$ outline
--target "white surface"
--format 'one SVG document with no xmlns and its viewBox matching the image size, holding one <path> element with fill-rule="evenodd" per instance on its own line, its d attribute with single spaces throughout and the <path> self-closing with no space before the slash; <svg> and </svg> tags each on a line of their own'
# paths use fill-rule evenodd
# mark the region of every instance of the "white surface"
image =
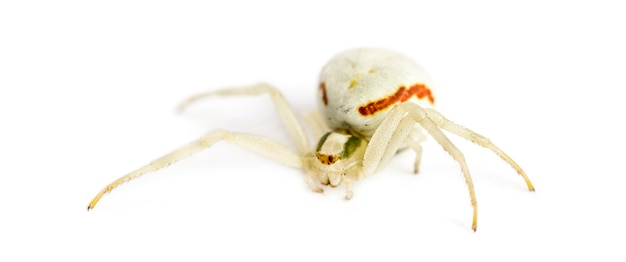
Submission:
<svg viewBox="0 0 626 262">
<path fill-rule="evenodd" d="M 370 3 L 322 1 L 311 4 L 258 1 L 209 4 L 199 2 L 109 1 L 98 3 L 79 1 L 6 1 L 0 4 L 0 159 L 0 261 L 64 260 L 69 261 L 263 261 L 444 261 L 472 260 L 481 261 L 566 260 L 623 261 L 626 227 L 623 155 L 625 146 L 623 121 L 626 60 L 623 5 L 593 0 L 586 3 L 527 1 L 515 5 L 488 2 L 400 4 L 392 1 Z M 322 195 L 309 191 L 299 170 L 286 168 L 224 143 L 160 172 L 144 176 L 105 196 L 93 212 L 86 212 L 87 203 L 107 183 L 216 127 L 260 134 L 290 143 L 267 97 L 207 101 L 191 108 L 185 115 L 175 116 L 173 108 L 188 95 L 207 90 L 264 81 L 278 85 L 300 114 L 313 109 L 317 74 L 327 59 L 339 51 L 359 46 L 385 47 L 407 54 L 428 69 L 437 85 L 437 108 L 451 119 L 488 136 L 522 165 L 538 190 L 529 194 L 522 180 L 496 156 L 461 139 L 453 139 L 465 153 L 476 185 L 479 210 L 478 232 L 472 233 L 469 197 L 458 167 L 432 140 L 426 143 L 421 175 L 410 175 L 412 155 L 409 151 L 396 158 L 385 171 L 355 184 L 355 198 L 348 202 L 342 200 L 343 189 L 331 189 Z"/>
</svg>

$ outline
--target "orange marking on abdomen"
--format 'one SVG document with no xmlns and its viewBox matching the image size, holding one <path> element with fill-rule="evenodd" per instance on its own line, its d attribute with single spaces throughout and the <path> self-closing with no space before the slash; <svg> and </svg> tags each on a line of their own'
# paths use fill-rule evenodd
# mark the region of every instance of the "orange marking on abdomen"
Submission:
<svg viewBox="0 0 626 262">
<path fill-rule="evenodd" d="M 328 104 L 327 94 L 326 91 L 326 87 L 324 82 L 321 82 L 319 86 L 320 89 L 322 93 L 322 100 L 325 106 L 326 105 Z"/>
<path fill-rule="evenodd" d="M 400 86 L 398 90 L 393 94 L 379 100 L 371 102 L 364 106 L 359 107 L 359 113 L 364 116 L 373 115 L 379 111 L 384 110 L 393 105 L 400 102 L 404 102 L 408 100 L 415 95 L 419 99 L 427 98 L 431 104 L 434 104 L 434 98 L 431 91 L 428 87 L 423 84 L 415 84 L 407 90 L 405 86 Z"/>
</svg>

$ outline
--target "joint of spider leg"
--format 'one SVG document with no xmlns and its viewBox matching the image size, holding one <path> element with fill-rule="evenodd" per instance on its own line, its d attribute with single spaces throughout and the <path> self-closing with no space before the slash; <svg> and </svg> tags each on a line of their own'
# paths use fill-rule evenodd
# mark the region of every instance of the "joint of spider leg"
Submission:
<svg viewBox="0 0 626 262">
<path fill-rule="evenodd" d="M 480 145 L 486 145 L 491 144 L 491 142 L 488 138 L 483 136 L 479 134 L 475 134 L 475 133 L 470 135 L 471 139 L 471 141 Z"/>
</svg>

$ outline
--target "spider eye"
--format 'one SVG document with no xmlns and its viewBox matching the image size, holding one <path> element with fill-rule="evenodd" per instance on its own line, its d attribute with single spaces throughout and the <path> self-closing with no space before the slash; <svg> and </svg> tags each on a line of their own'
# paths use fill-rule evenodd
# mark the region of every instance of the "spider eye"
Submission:
<svg viewBox="0 0 626 262">
<path fill-rule="evenodd" d="M 333 155 L 329 155 L 318 152 L 316 154 L 317 159 L 322 163 L 326 165 L 330 165 L 334 164 L 338 159 L 339 161 L 339 157 Z"/>
</svg>

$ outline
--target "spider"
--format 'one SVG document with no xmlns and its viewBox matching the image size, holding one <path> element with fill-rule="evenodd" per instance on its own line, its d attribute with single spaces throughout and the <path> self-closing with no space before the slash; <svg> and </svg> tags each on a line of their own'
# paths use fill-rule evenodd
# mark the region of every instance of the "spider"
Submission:
<svg viewBox="0 0 626 262">
<path fill-rule="evenodd" d="M 346 51 L 333 57 L 321 70 L 317 99 L 319 110 L 304 117 L 313 134 L 321 138 L 313 148 L 302 126 L 285 98 L 275 87 L 262 83 L 247 87 L 217 90 L 192 96 L 183 102 L 178 109 L 182 111 L 193 102 L 210 97 L 245 96 L 269 94 L 295 146 L 296 151 L 267 138 L 257 135 L 221 130 L 211 131 L 194 141 L 114 181 L 98 193 L 88 206 L 88 210 L 93 209 L 102 196 L 122 184 L 146 173 L 156 171 L 222 141 L 242 147 L 285 165 L 305 170 L 305 182 L 314 192 L 324 192 L 319 184 L 334 187 L 345 184 L 345 199 L 353 198 L 352 181 L 363 178 L 382 169 L 397 152 L 407 147 L 416 152 L 414 172 L 418 174 L 422 151 L 420 143 L 426 139 L 425 133 L 430 134 L 459 164 L 469 190 L 473 211 L 472 230 L 477 231 L 477 203 L 472 180 L 463 154 L 441 130 L 445 130 L 491 150 L 516 170 L 524 179 L 530 191 L 534 191 L 534 187 L 520 166 L 485 137 L 450 121 L 432 107 L 435 101 L 430 78 L 421 67 L 412 60 L 400 54 L 382 49 L 361 48 Z"/>
</svg>

